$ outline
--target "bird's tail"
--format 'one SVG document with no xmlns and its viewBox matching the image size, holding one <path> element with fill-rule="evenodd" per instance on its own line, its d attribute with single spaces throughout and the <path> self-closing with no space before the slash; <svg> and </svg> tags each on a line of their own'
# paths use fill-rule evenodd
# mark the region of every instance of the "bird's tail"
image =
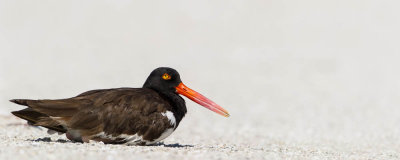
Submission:
<svg viewBox="0 0 400 160">
<path fill-rule="evenodd" d="M 12 99 L 9 101 L 20 105 L 28 106 L 28 101 L 33 101 L 35 100 L 23 99 Z"/>
<path fill-rule="evenodd" d="M 27 120 L 28 124 L 37 126 L 41 126 L 49 129 L 64 133 L 66 132 L 66 129 L 57 122 L 52 119 L 49 115 L 39 112 L 33 108 L 29 108 L 30 103 L 34 102 L 37 100 L 21 99 L 14 99 L 9 101 L 21 105 L 28 106 L 29 107 L 18 111 L 16 111 L 10 112 L 14 115 L 22 119 Z"/>
</svg>

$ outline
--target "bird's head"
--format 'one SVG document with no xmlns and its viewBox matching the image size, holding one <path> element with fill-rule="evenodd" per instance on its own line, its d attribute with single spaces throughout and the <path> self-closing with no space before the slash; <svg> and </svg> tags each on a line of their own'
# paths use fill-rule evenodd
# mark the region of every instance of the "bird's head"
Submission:
<svg viewBox="0 0 400 160">
<path fill-rule="evenodd" d="M 149 88 L 162 93 L 174 93 L 183 95 L 195 102 L 223 116 L 228 117 L 230 116 L 228 112 L 224 109 L 209 99 L 197 92 L 189 88 L 182 83 L 179 73 L 174 69 L 166 67 L 161 67 L 152 71 L 148 78 L 143 86 L 145 88 Z"/>
</svg>

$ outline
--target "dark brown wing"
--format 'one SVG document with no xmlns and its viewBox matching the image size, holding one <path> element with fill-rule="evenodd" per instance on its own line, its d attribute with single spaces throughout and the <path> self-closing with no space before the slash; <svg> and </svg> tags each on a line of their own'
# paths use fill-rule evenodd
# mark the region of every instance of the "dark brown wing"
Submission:
<svg viewBox="0 0 400 160">
<path fill-rule="evenodd" d="M 164 132 L 166 128 L 170 128 L 171 126 L 167 118 L 159 114 L 171 109 L 170 103 L 165 100 L 156 92 L 150 89 L 137 88 L 139 89 L 131 88 L 118 88 L 120 89 L 88 91 L 74 98 L 79 99 L 92 100 L 92 105 L 89 107 L 82 108 L 77 114 L 72 117 L 68 124 L 69 127 L 73 129 L 80 130 L 83 136 L 89 136 L 97 134 L 103 131 L 106 135 L 115 136 L 122 134 L 132 135 L 137 134 L 147 140 L 152 140 L 156 138 Z"/>
<path fill-rule="evenodd" d="M 12 102 L 30 107 L 34 114 L 24 114 L 24 116 L 16 116 L 33 122 L 37 125 L 43 126 L 51 129 L 59 127 L 61 125 L 73 130 L 79 131 L 82 136 L 90 137 L 103 131 L 106 135 L 115 136 L 122 134 L 132 135 L 137 134 L 147 140 L 152 140 L 158 138 L 166 129 L 171 127 L 168 119 L 160 114 L 172 108 L 169 102 L 165 100 L 156 92 L 150 89 L 136 88 L 119 88 L 117 89 L 93 90 L 81 94 L 73 98 L 56 100 L 11 100 Z M 40 117 L 36 116 L 40 113 Z"/>
</svg>

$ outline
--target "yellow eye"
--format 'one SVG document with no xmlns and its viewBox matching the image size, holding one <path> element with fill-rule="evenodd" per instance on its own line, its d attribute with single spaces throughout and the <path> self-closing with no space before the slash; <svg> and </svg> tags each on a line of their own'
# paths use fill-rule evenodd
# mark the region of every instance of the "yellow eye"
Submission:
<svg viewBox="0 0 400 160">
<path fill-rule="evenodd" d="M 170 80 L 171 78 L 172 77 L 168 74 L 166 73 L 165 72 L 162 76 L 163 79 L 166 80 Z"/>
</svg>

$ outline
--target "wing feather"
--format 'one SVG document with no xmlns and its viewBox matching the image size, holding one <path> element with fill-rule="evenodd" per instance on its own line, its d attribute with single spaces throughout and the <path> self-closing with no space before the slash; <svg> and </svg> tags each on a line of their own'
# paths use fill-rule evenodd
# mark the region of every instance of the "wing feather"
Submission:
<svg viewBox="0 0 400 160">
<path fill-rule="evenodd" d="M 71 98 L 55 100 L 28 100 L 18 101 L 18 104 L 26 105 L 31 108 L 39 114 L 45 115 L 42 119 L 38 121 L 38 124 L 51 125 L 55 126 L 61 124 L 68 129 L 78 131 L 82 136 L 89 137 L 103 132 L 107 135 L 116 136 L 122 134 L 134 135 L 137 134 L 143 137 L 143 139 L 153 139 L 162 134 L 166 128 L 171 127 L 167 118 L 160 114 L 161 113 L 173 109 L 169 102 L 156 92 L 150 89 L 140 88 L 117 88 L 115 89 L 92 90 Z"/>
</svg>

